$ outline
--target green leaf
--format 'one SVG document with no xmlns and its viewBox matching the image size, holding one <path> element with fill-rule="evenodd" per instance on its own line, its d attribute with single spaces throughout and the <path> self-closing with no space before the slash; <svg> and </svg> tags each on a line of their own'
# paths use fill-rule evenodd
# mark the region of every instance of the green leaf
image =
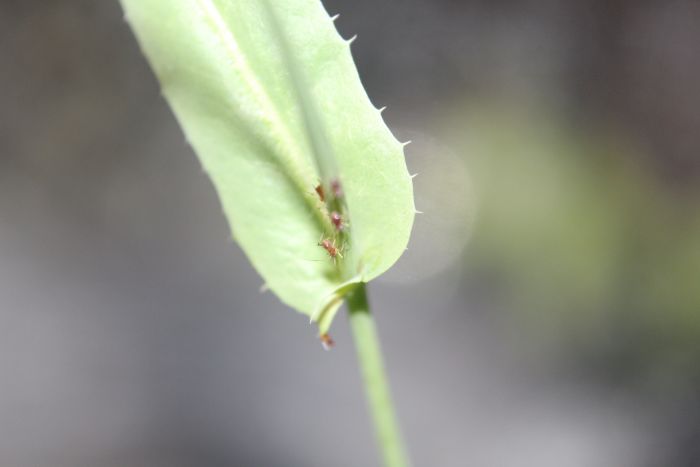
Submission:
<svg viewBox="0 0 700 467">
<path fill-rule="evenodd" d="M 215 186 L 235 237 L 269 288 L 287 304 L 315 320 L 324 334 L 344 296 L 358 283 L 370 281 L 388 269 L 406 248 L 414 216 L 412 185 L 403 157 L 403 148 L 383 122 L 379 111 L 371 104 L 360 81 L 347 42 L 341 38 L 319 0 L 176 0 L 122 0 L 126 16 L 161 84 L 165 96 Z M 342 254 L 333 259 L 319 244 L 320 238 L 334 242 Z M 338 232 L 329 216 L 333 210 L 342 213 L 344 229 Z M 338 179 L 343 195 L 335 197 L 331 186 Z M 324 202 L 316 192 L 318 185 L 323 186 Z"/>
</svg>

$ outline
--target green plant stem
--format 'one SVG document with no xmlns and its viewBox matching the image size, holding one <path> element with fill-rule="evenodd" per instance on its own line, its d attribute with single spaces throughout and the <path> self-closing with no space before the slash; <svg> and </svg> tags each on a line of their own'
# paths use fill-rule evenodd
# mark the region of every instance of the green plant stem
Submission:
<svg viewBox="0 0 700 467">
<path fill-rule="evenodd" d="M 409 463 L 407 455 L 401 439 L 385 373 L 379 340 L 373 317 L 370 312 L 364 284 L 360 284 L 351 294 L 348 300 L 349 317 L 360 367 L 380 449 L 382 453 L 385 467 L 408 467 Z"/>
</svg>

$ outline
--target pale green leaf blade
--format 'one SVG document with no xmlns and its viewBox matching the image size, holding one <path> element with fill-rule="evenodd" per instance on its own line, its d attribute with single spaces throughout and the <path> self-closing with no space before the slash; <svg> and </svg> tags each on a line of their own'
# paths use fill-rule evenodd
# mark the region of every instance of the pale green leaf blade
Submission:
<svg viewBox="0 0 700 467">
<path fill-rule="evenodd" d="M 347 42 L 339 36 L 328 14 L 318 0 L 290 0 L 269 2 L 278 30 L 261 0 L 122 0 L 126 16 L 161 84 L 165 96 L 215 186 L 236 239 L 266 283 L 285 303 L 318 321 L 324 333 L 343 295 L 354 283 L 369 281 L 388 269 L 397 260 L 407 245 L 414 214 L 412 186 L 405 164 L 402 146 L 392 135 L 361 85 Z M 314 190 L 322 181 L 304 117 L 311 112 L 320 124 L 311 131 L 323 131 L 341 181 L 350 224 L 346 234 L 350 248 L 336 264 L 317 243 L 334 230 L 326 207 Z M 305 99 L 300 98 L 299 82 L 292 77 L 293 66 L 302 71 Z"/>
</svg>

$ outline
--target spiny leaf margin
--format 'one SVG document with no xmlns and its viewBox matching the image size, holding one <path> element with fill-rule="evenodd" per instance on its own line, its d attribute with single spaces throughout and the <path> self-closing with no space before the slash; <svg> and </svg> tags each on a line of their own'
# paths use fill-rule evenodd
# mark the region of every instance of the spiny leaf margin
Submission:
<svg viewBox="0 0 700 467">
<path fill-rule="evenodd" d="M 338 35 L 332 20 L 318 0 L 285 0 L 269 2 L 284 31 L 294 61 L 303 71 L 307 87 L 333 150 L 351 218 L 352 251 L 347 254 L 342 268 L 337 268 L 317 245 L 320 234 L 332 227 L 313 189 L 320 181 L 301 116 L 300 103 L 285 65 L 291 62 L 275 44 L 273 32 L 261 0 L 122 0 L 127 18 L 159 80 L 165 96 L 215 186 L 235 237 L 268 286 L 282 301 L 320 323 L 320 332 L 325 333 L 344 294 L 356 283 L 372 280 L 391 266 L 404 251 L 410 234 L 414 213 L 412 184 L 405 165 L 402 147 L 383 122 L 379 111 L 371 104 L 360 81 L 347 42 Z"/>
</svg>

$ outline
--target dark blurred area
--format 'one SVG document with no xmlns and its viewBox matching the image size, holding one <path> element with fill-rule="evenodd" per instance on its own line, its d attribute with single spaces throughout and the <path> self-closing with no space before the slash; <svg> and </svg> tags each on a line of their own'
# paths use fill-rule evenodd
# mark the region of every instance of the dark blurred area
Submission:
<svg viewBox="0 0 700 467">
<path fill-rule="evenodd" d="M 700 3 L 693 1 L 547 1 L 535 2 L 426 0 L 325 2 L 343 36 L 359 35 L 352 48 L 364 84 L 400 140 L 412 139 L 406 158 L 415 180 L 418 215 L 409 251 L 385 277 L 370 287 L 403 428 L 415 466 L 556 467 L 696 467 L 700 462 Z M 116 2 L 0 0 L 0 373 L 0 467 L 375 466 L 378 462 L 347 326 L 341 314 L 332 328 L 337 348 L 323 353 L 308 320 L 259 290 L 262 282 L 231 238 L 214 191 L 172 116 Z"/>
</svg>

